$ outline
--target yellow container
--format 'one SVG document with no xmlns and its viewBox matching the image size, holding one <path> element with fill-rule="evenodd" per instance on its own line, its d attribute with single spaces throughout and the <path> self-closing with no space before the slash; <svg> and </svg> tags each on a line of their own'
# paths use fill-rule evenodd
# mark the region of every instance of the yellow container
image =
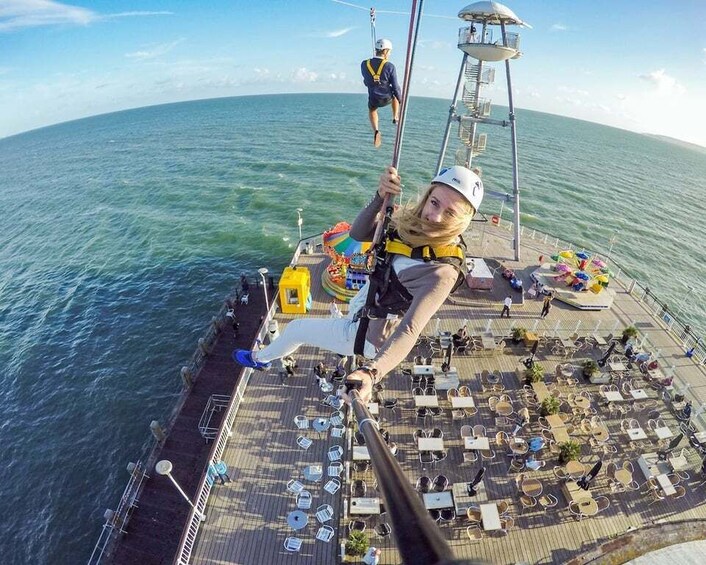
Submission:
<svg viewBox="0 0 706 565">
<path fill-rule="evenodd" d="M 282 312 L 286 314 L 306 313 L 311 286 L 311 277 L 309 269 L 304 267 L 286 267 L 283 272 L 279 284 L 279 295 Z"/>
</svg>

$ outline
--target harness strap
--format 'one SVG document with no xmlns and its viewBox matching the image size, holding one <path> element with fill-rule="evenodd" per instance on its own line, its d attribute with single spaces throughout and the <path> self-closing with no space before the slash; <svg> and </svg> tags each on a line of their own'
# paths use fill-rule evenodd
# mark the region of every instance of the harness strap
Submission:
<svg viewBox="0 0 706 565">
<path fill-rule="evenodd" d="M 385 248 L 389 253 L 401 255 L 415 259 L 422 259 L 426 261 L 442 258 L 454 258 L 462 260 L 466 257 L 460 245 L 450 245 L 433 247 L 425 246 L 413 248 L 398 240 L 388 239 Z"/>
<path fill-rule="evenodd" d="M 387 61 L 386 59 L 382 59 L 377 71 L 374 70 L 371 63 L 372 59 L 368 59 L 366 63 L 367 68 L 375 83 L 380 83 L 380 78 L 383 68 Z"/>
</svg>

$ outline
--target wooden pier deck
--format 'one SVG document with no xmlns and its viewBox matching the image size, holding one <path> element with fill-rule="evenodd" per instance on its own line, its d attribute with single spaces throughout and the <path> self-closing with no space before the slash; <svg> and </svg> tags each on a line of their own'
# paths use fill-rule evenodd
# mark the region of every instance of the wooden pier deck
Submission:
<svg viewBox="0 0 706 565">
<path fill-rule="evenodd" d="M 511 432 L 514 426 L 497 419 L 487 404 L 492 393 L 481 390 L 480 374 L 483 369 L 501 371 L 503 384 L 516 409 L 522 407 L 522 384 L 514 374 L 520 360 L 529 356 L 526 347 L 508 343 L 503 354 L 488 357 L 477 355 L 455 356 L 452 364 L 458 369 L 460 384 L 469 386 L 479 413 L 463 420 L 452 420 L 444 391 L 439 393 L 442 414 L 425 427 L 441 427 L 448 457 L 434 468 L 420 465 L 412 431 L 423 426 L 417 420 L 408 376 L 397 370 L 386 378 L 384 397 L 399 399 L 396 411 L 381 409 L 380 421 L 398 447 L 397 459 L 412 485 L 423 475 L 446 474 L 451 484 L 470 481 L 481 466 L 486 467 L 485 483 L 489 502 L 508 501 L 515 524 L 506 537 L 487 531 L 479 543 L 468 542 L 466 516 L 439 525 L 458 558 L 482 560 L 497 565 L 515 563 L 565 563 L 633 529 L 652 524 L 705 520 L 706 507 L 698 454 L 692 449 L 688 452 L 691 478 L 682 482 L 687 495 L 650 504 L 651 499 L 638 491 L 612 492 L 604 470 L 607 462 L 631 462 L 635 469 L 633 477 L 640 484 L 646 482 L 636 463 L 640 453 L 658 451 L 654 435 L 639 443 L 630 442 L 620 429 L 621 418 L 599 402 L 598 386 L 580 379 L 575 391 L 590 391 L 593 406 L 606 423 L 617 454 L 609 455 L 589 444 L 589 436 L 578 430 L 570 436 L 582 445 L 580 459 L 588 468 L 601 459 L 605 466 L 589 489 L 594 496 L 607 495 L 611 505 L 596 516 L 577 521 L 570 514 L 553 469 L 558 459 L 545 448 L 537 454 L 547 465 L 529 475 L 542 481 L 543 493 L 553 494 L 559 502 L 556 508 L 543 511 L 535 507 L 522 512 L 518 491 L 505 449 L 490 442 L 496 454 L 493 460 L 464 463 L 460 426 L 482 424 L 493 441 L 497 431 Z M 342 439 L 295 428 L 294 417 L 301 414 L 311 418 L 330 415 L 332 410 L 321 403 L 322 396 L 313 377 L 313 368 L 321 359 L 333 367 L 337 356 L 305 346 L 297 352 L 298 374 L 281 383 L 276 364 L 268 371 L 256 372 L 251 378 L 224 456 L 232 482 L 214 487 L 192 556 L 191 564 L 251 564 L 287 562 L 325 564 L 337 563 L 348 532 L 350 479 L 365 479 L 369 493 L 375 491 L 372 471 L 357 473 L 347 463 L 341 490 L 333 496 L 325 491 L 328 447 L 339 444 L 345 448 L 344 461 L 351 460 L 353 421 Z M 538 321 L 542 300 L 527 300 L 513 306 L 511 320 L 498 320 L 504 296 L 512 293 L 507 282 L 496 277 L 494 293 L 466 292 L 448 301 L 439 314 L 439 330 L 455 332 L 466 319 L 471 334 L 480 334 L 490 323 L 495 335 L 508 335 L 512 323 L 552 334 L 558 325 L 563 335 L 580 320 L 579 335 L 589 332 L 601 321 L 599 333 L 606 335 L 619 320 L 619 328 L 635 322 L 661 352 L 661 357 L 675 366 L 680 379 L 689 382 L 697 399 L 706 398 L 704 369 L 685 357 L 680 346 L 626 290 L 615 284 L 616 300 L 610 311 L 586 312 L 555 303 L 547 319 Z M 478 255 L 493 257 L 522 273 L 531 273 L 539 254 L 550 250 L 538 248 L 525 251 L 525 261 L 512 262 L 505 232 L 484 234 Z M 287 525 L 287 515 L 296 508 L 295 497 L 285 490 L 289 479 L 299 479 L 314 496 L 307 527 L 297 532 Z M 302 255 L 298 265 L 310 267 L 314 283 L 312 316 L 328 316 L 329 297 L 316 285 L 328 260 L 323 254 Z M 319 504 L 329 504 L 334 508 L 336 536 L 329 544 L 314 539 L 319 526 L 313 513 Z M 370 544 L 383 549 L 381 563 L 400 563 L 393 536 L 382 538 L 373 531 L 382 518 L 367 519 Z M 660 396 L 640 380 L 636 370 L 635 385 L 644 386 L 668 426 L 678 434 L 678 423 Z M 556 363 L 573 361 L 552 355 L 550 348 L 541 347 L 535 359 L 544 367 L 547 383 L 553 383 Z M 311 464 L 323 464 L 324 480 L 316 484 L 303 479 L 302 470 Z M 304 539 L 300 553 L 290 555 L 282 546 L 287 535 Z M 541 435 L 536 410 L 532 409 L 529 429 L 519 434 L 526 438 Z M 296 439 L 301 433 L 314 441 L 307 451 L 298 448 Z M 577 354 L 574 359 L 602 356 L 597 346 Z M 629 412 L 645 428 L 650 410 Z M 277 314 L 281 327 L 295 317 Z M 424 333 L 434 334 L 437 322 L 432 319 Z M 563 398 L 575 389 L 559 385 Z"/>
</svg>

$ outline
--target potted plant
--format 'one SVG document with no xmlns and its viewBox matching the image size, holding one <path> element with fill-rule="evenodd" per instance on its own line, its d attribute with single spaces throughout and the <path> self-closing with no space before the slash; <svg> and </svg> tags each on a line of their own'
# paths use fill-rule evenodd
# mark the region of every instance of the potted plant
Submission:
<svg viewBox="0 0 706 565">
<path fill-rule="evenodd" d="M 598 365 L 596 361 L 592 359 L 587 359 L 583 364 L 582 371 L 583 369 L 583 375 L 586 380 L 590 380 L 598 371 L 599 369 Z"/>
<path fill-rule="evenodd" d="M 525 379 L 525 384 L 530 385 L 535 382 L 542 382 L 544 373 L 543 367 L 537 363 L 533 363 L 532 365 L 526 368 L 524 373 Z"/>
<path fill-rule="evenodd" d="M 581 449 L 580 445 L 577 441 L 570 440 L 559 445 L 559 459 L 558 457 L 559 464 L 564 464 L 570 461 L 578 459 Z"/>
<path fill-rule="evenodd" d="M 518 326 L 512 329 L 512 339 L 513 343 L 517 344 L 524 339 L 527 332 L 526 328 Z"/>
<path fill-rule="evenodd" d="M 554 415 L 559 412 L 560 405 L 560 401 L 557 397 L 553 396 L 548 396 L 541 402 L 540 407 L 540 414 L 543 416 Z"/>
<path fill-rule="evenodd" d="M 359 531 L 351 531 L 345 545 L 345 550 L 346 554 L 356 556 L 363 556 L 369 548 L 369 540 L 366 533 Z"/>
<path fill-rule="evenodd" d="M 629 341 L 627 340 L 634 339 L 638 334 L 638 329 L 634 326 L 629 326 L 624 329 L 622 333 L 621 344 L 624 345 Z"/>
</svg>

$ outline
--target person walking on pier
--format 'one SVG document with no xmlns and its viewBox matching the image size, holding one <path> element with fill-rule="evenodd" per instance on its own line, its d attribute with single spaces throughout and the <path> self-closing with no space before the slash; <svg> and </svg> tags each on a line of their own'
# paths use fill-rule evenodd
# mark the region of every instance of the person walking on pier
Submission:
<svg viewBox="0 0 706 565">
<path fill-rule="evenodd" d="M 366 307 L 369 281 L 351 301 L 347 315 L 342 318 L 303 318 L 289 322 L 279 337 L 260 351 L 235 350 L 233 359 L 241 365 L 258 369 L 267 369 L 273 360 L 292 353 L 305 344 L 348 356 L 354 354 L 356 338 L 363 347 L 364 365 L 347 375 L 347 383 L 359 383 L 361 397 L 367 403 L 371 398 L 373 386 L 407 357 L 425 326 L 446 300 L 450 293 L 465 281 L 465 248 L 460 237 L 467 229 L 483 198 L 483 183 L 476 174 L 463 166 L 454 166 L 438 174 L 417 204 L 398 208 L 392 216 L 391 228 L 387 235 L 387 259 L 383 266 L 388 270 L 383 274 L 391 282 L 383 289 L 381 285 L 374 296 L 374 304 Z M 382 175 L 376 192 L 354 221 L 350 234 L 356 241 L 370 241 L 375 231 L 377 218 L 386 196 L 395 197 L 401 193 L 401 180 L 395 168 L 389 167 Z M 367 331 L 358 337 L 359 328 L 366 327 L 360 320 L 367 322 Z"/>
<path fill-rule="evenodd" d="M 507 296 L 504 300 L 504 303 L 503 308 L 500 315 L 501 319 L 506 313 L 508 318 L 510 318 L 510 309 L 512 305 L 512 300 L 511 296 Z"/>
<path fill-rule="evenodd" d="M 551 294 L 546 295 L 543 301 L 543 305 L 542 310 L 540 316 L 541 319 L 545 318 L 548 314 L 551 308 L 551 303 L 554 297 L 552 292 Z"/>
</svg>

